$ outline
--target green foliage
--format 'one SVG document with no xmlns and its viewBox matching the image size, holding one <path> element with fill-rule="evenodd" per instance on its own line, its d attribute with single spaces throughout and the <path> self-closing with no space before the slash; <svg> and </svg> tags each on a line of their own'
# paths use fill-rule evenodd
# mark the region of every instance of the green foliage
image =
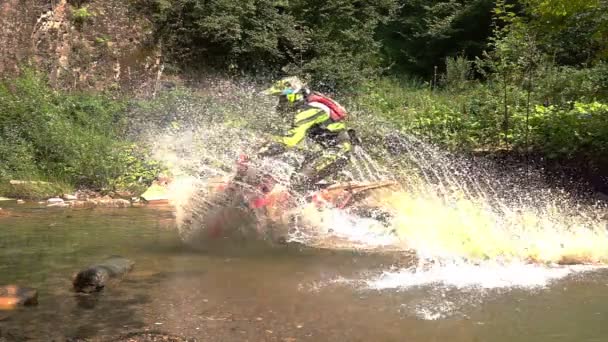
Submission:
<svg viewBox="0 0 608 342">
<path fill-rule="evenodd" d="M 576 68 L 569 66 L 558 66 L 548 63 L 539 66 L 536 72 L 534 91 L 538 100 L 544 104 L 549 105 L 565 106 L 576 101 L 587 102 L 598 100 L 606 101 L 608 98 L 608 64 L 604 63 L 600 63 L 593 67 L 587 68 Z"/>
<path fill-rule="evenodd" d="M 384 26 L 379 35 L 383 42 L 383 51 L 388 63 L 396 65 L 396 70 L 419 75 L 429 78 L 432 74 L 435 66 L 442 67 L 446 57 L 454 57 L 458 55 L 463 55 L 470 59 L 480 56 L 487 47 L 488 38 L 492 35 L 491 23 L 494 1 L 488 0 L 400 0 L 398 13 L 395 20 Z"/>
<path fill-rule="evenodd" d="M 537 106 L 529 120 L 531 134 L 531 142 L 536 148 L 549 158 L 573 158 L 577 156 L 585 155 L 595 158 L 605 157 L 608 152 L 608 105 L 597 102 L 585 103 L 576 102 L 571 109 L 564 108 Z M 524 118 L 517 116 L 518 120 L 523 122 Z"/>
<path fill-rule="evenodd" d="M 601 5 L 601 0 L 550 0 L 552 1 L 544 0 L 527 0 L 526 3 L 537 13 L 546 18 L 554 18 L 554 20 L 558 20 L 558 18 L 562 18 L 570 16 L 583 11 L 592 10 L 597 8 Z"/>
<path fill-rule="evenodd" d="M 0 136 L 0 180 L 4 179 L 5 180 L 13 177 L 21 179 L 24 176 L 34 174 L 37 170 L 36 164 L 33 154 L 33 145 L 20 137 L 14 132 L 6 129 Z"/>
<path fill-rule="evenodd" d="M 608 57 L 608 18 L 606 14 L 608 10 L 608 2 L 601 0 L 522 0 L 530 17 L 529 25 L 538 32 L 543 43 L 543 49 L 547 54 L 552 55 L 559 64 L 575 65 L 579 66 L 593 64 Z"/>
<path fill-rule="evenodd" d="M 42 200 L 54 197 L 60 197 L 64 194 L 72 193 L 73 189 L 71 185 L 61 181 L 45 182 L 39 182 L 37 177 L 37 180 L 31 183 L 15 184 L 11 184 L 8 182 L 0 182 L 0 194 L 5 197 L 17 199 L 38 200 Z"/>
<path fill-rule="evenodd" d="M 568 94 L 568 90 L 556 84 L 554 89 L 544 89 L 545 84 L 537 85 L 528 103 L 528 89 L 507 83 L 508 99 L 507 105 L 510 116 L 510 124 L 507 128 L 503 124 L 504 107 L 503 86 L 498 83 L 471 81 L 457 91 L 452 88 L 434 90 L 419 84 L 405 84 L 395 80 L 385 79 L 368 83 L 359 96 L 351 100 L 361 111 L 375 113 L 386 118 L 404 130 L 423 137 L 428 140 L 453 149 L 489 151 L 508 148 L 525 153 L 538 153 L 549 158 L 566 159 L 583 156 L 597 161 L 608 155 L 608 97 L 603 96 L 603 102 L 595 101 L 579 102 L 573 101 L 547 106 L 540 104 L 547 94 L 552 92 Z M 583 99 L 592 98 L 599 86 L 588 79 L 590 84 L 573 96 Z M 559 78 L 565 79 L 572 69 L 566 67 Z"/>
<path fill-rule="evenodd" d="M 91 20 L 94 16 L 95 15 L 91 12 L 90 12 L 87 6 L 85 6 L 72 10 L 72 19 L 77 25 L 81 25 Z"/>
<path fill-rule="evenodd" d="M 121 167 L 117 176 L 111 179 L 109 188 L 121 191 L 126 191 L 133 194 L 142 194 L 151 184 L 158 175 L 164 170 L 161 163 L 151 158 L 149 151 L 135 144 L 125 145 L 122 150 L 117 151 L 113 156 L 115 158 L 113 164 Z"/>
<path fill-rule="evenodd" d="M 454 149 L 507 149 L 527 153 L 533 152 L 554 158 L 571 158 L 577 154 L 599 159 L 606 156 L 608 85 L 608 1 L 600 0 L 337 0 L 319 1 L 291 0 L 136 0 L 138 7 L 149 11 L 154 23 L 153 29 L 169 63 L 166 70 L 209 69 L 239 77 L 262 76 L 266 78 L 281 74 L 296 74 L 310 81 L 315 90 L 330 90 L 353 94 L 346 100 L 348 107 L 360 110 L 353 125 L 373 133 L 375 128 L 364 121 L 378 114 L 407 130 Z M 270 132 L 285 124 L 285 117 L 261 116 L 273 106 L 241 88 L 223 89 L 221 93 L 196 94 L 180 88 L 161 94 L 153 101 L 138 101 L 127 114 L 124 103 L 96 95 L 60 93 L 48 88 L 44 80 L 28 71 L 20 79 L 0 83 L 0 179 L 33 178 L 60 179 L 77 186 L 140 191 L 162 167 L 149 161 L 148 151 L 126 139 L 169 126 L 177 134 L 205 119 L 205 123 L 222 122 L 231 127 Z M 81 25 L 95 16 L 86 6 L 71 10 L 74 24 Z M 107 45 L 110 37 L 99 36 L 94 41 L 101 46 Z M 402 81 L 416 76 L 432 82 Z M 260 119 L 248 120 L 243 114 L 245 106 L 249 115 Z"/>
<path fill-rule="evenodd" d="M 308 74 L 318 84 L 325 82 L 327 87 L 349 85 L 378 71 L 379 64 L 378 53 L 381 45 L 374 37 L 378 25 L 388 20 L 396 6 L 396 0 L 350 0 L 308 1 L 246 0 L 238 2 L 227 0 L 204 1 L 200 0 L 150 0 L 153 5 L 159 36 L 174 59 L 191 66 L 199 66 L 202 60 L 207 66 L 222 67 L 228 70 L 286 72 Z"/>
<path fill-rule="evenodd" d="M 5 180 L 19 178 L 33 179 L 42 178 L 54 181 L 59 179 L 75 186 L 83 186 L 99 189 L 111 187 L 116 183 L 115 179 L 133 171 L 133 165 L 122 152 L 129 149 L 130 144 L 121 137 L 126 133 L 125 106 L 123 102 L 110 99 L 101 95 L 61 93 L 50 89 L 43 78 L 31 71 L 26 71 L 21 77 L 0 83 L 0 178 Z M 135 174 L 142 173 L 142 169 L 149 165 L 135 166 Z"/>
<path fill-rule="evenodd" d="M 459 56 L 454 58 L 448 57 L 445 62 L 446 66 L 445 74 L 442 78 L 443 83 L 446 88 L 451 91 L 456 91 L 456 92 L 464 90 L 472 79 L 473 71 L 473 63 L 462 56 Z"/>
</svg>

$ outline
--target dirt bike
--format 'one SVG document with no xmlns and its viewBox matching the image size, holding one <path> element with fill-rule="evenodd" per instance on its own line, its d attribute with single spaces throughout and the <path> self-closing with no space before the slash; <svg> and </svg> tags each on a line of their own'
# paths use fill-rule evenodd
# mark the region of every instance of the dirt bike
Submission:
<svg viewBox="0 0 608 342">
<path fill-rule="evenodd" d="M 204 229 L 203 235 L 198 237 L 208 240 L 233 237 L 237 236 L 243 238 L 267 238 L 278 242 L 286 235 L 286 231 L 293 222 L 294 210 L 304 202 L 312 205 L 319 210 L 331 208 L 340 210 L 363 209 L 355 207 L 374 190 L 395 186 L 397 182 L 391 181 L 369 182 L 339 182 L 331 184 L 318 183 L 315 190 L 307 193 L 301 193 L 290 189 L 289 185 L 279 181 L 272 173 L 259 171 L 254 163 L 247 155 L 241 155 L 236 162 L 236 173 L 228 177 L 212 179 L 207 182 L 206 198 L 204 202 L 205 209 L 193 208 L 197 212 L 196 223 Z"/>
</svg>

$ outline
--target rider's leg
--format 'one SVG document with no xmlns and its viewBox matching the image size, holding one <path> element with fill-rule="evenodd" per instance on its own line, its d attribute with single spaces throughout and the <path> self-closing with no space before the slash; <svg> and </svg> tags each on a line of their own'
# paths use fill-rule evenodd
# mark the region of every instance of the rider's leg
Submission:
<svg viewBox="0 0 608 342">
<path fill-rule="evenodd" d="M 301 190 L 305 191 L 314 189 L 316 183 L 340 171 L 343 167 L 347 165 L 349 158 L 342 148 L 333 148 L 331 149 L 327 149 L 315 158 L 311 158 L 305 162 L 303 167 L 297 175 L 292 180 L 292 186 L 296 191 Z"/>
</svg>

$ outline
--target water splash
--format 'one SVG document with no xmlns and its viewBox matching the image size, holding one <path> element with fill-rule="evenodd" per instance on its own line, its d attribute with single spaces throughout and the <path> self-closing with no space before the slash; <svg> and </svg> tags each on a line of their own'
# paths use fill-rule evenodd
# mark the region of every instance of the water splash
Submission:
<svg viewBox="0 0 608 342">
<path fill-rule="evenodd" d="M 498 166 L 482 159 L 469 160 L 449 154 L 408 135 L 393 135 L 389 149 L 397 158 L 404 155 L 412 160 L 416 170 L 422 175 L 422 181 L 412 182 L 408 191 L 387 193 L 380 200 L 395 213 L 393 226 L 404 245 L 416 250 L 423 258 L 463 258 L 476 261 L 489 260 L 574 263 L 608 263 L 606 220 L 602 216 L 605 206 L 598 204 L 585 204 L 565 192 L 547 186 L 537 173 L 511 171 L 506 174 L 500 171 Z"/>
<path fill-rule="evenodd" d="M 518 262 L 508 263 L 493 261 L 475 265 L 464 261 L 453 261 L 446 264 L 420 264 L 413 267 L 386 271 L 365 281 L 366 288 L 377 290 L 385 290 L 390 289 L 405 290 L 415 287 L 434 285 L 451 287 L 462 289 L 470 288 L 475 290 L 509 288 L 522 288 L 529 289 L 546 287 L 554 281 L 575 273 L 596 271 L 602 268 L 601 266 L 583 265 L 576 265 L 564 267 L 555 265 L 550 266 Z"/>
<path fill-rule="evenodd" d="M 600 207 L 582 205 L 564 192 L 541 184 L 539 173 L 507 173 L 483 158 L 468 159 L 448 153 L 412 136 L 395 131 L 387 124 L 368 117 L 377 135 L 381 136 L 374 145 L 355 149 L 351 164 L 342 174 L 349 179 L 365 181 L 396 179 L 402 183 L 402 191 L 376 191 L 365 204 L 381 208 L 392 217 L 387 223 L 371 217 L 361 217 L 354 213 L 337 210 L 317 211 L 302 204 L 301 214 L 290 239 L 304 243 L 324 239 L 357 248 L 366 246 L 416 251 L 420 258 L 427 260 L 468 260 L 473 263 L 495 260 L 506 262 L 608 263 L 607 235 Z M 279 115 L 273 110 L 274 103 L 258 98 L 255 85 L 221 80 L 204 88 L 198 98 L 192 95 L 180 96 L 158 111 L 160 119 L 146 121 L 144 126 L 149 128 L 137 131 L 152 145 L 158 159 L 169 165 L 175 177 L 183 179 L 175 184 L 172 193 L 178 208 L 178 219 L 185 221 L 189 216 L 203 216 L 208 208 L 219 201 L 210 201 L 209 183 L 214 179 L 230 176 L 234 168 L 234 162 L 240 153 L 251 154 L 268 133 L 277 133 L 289 125 L 288 118 Z M 288 182 L 290 170 L 275 159 L 269 166 L 269 170 L 280 168 L 277 177 L 283 184 Z"/>
</svg>

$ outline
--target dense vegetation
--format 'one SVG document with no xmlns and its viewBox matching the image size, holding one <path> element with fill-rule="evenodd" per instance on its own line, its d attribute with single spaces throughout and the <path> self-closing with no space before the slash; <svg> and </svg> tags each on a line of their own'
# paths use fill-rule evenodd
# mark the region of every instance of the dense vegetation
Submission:
<svg viewBox="0 0 608 342">
<path fill-rule="evenodd" d="M 176 64 L 183 68 L 202 62 L 234 71 L 287 71 L 306 76 L 317 86 L 353 94 L 366 104 L 370 111 L 383 113 L 402 125 L 435 141 L 454 147 L 486 149 L 503 148 L 541 152 L 551 157 L 572 157 L 578 153 L 599 157 L 606 152 L 608 85 L 608 15 L 608 2 L 601 0 L 551 1 L 529 0 L 512 1 L 468 0 L 382 0 L 278 1 L 272 0 L 233 2 L 226 0 L 150 0 L 155 10 L 159 37 L 163 39 Z"/>
<path fill-rule="evenodd" d="M 84 187 L 99 190 L 136 190 L 155 176 L 157 164 L 145 161 L 144 151 L 123 138 L 127 128 L 125 103 L 102 95 L 88 94 L 68 94 L 51 90 L 43 76 L 31 71 L 26 71 L 21 78 L 2 81 L 0 85 L 0 176 L 1 183 L 0 191 L 4 195 L 19 194 L 23 196 L 36 198 L 62 194 L 76 187 Z M 7 185 L 9 179 L 18 180 L 43 180 L 51 183 L 43 186 Z"/>
<path fill-rule="evenodd" d="M 264 73 L 284 71 L 297 74 L 306 74 L 319 83 L 325 82 L 345 84 L 362 80 L 378 73 L 381 66 L 380 50 L 382 45 L 375 35 L 379 25 L 388 23 L 398 6 L 394 0 L 381 0 L 347 1 L 341 0 L 319 1 L 295 0 L 290 1 L 272 0 L 248 0 L 236 2 L 228 0 L 209 1 L 199 0 L 149 0 L 143 7 L 152 8 L 159 36 L 174 62 L 181 67 L 218 67 L 233 71 Z"/>
<path fill-rule="evenodd" d="M 318 89 L 334 92 L 352 105 L 387 118 L 402 128 L 453 149 L 490 151 L 503 150 L 524 154 L 532 154 L 560 161 L 581 161 L 592 169 L 608 165 L 608 0 L 329 0 L 325 1 L 283 0 L 136 0 L 132 4 L 152 17 L 157 38 L 164 50 L 169 70 L 175 73 L 211 69 L 235 76 L 299 74 Z M 115 189 L 118 183 L 133 183 L 134 174 L 146 173 L 145 179 L 153 168 L 140 166 L 141 153 L 122 137 L 129 123 L 126 119 L 124 102 L 97 95 L 63 94 L 51 90 L 37 77 L 26 75 L 21 79 L 7 81 L 0 88 L 0 179 L 25 175 L 63 180 L 69 184 Z"/>
</svg>

